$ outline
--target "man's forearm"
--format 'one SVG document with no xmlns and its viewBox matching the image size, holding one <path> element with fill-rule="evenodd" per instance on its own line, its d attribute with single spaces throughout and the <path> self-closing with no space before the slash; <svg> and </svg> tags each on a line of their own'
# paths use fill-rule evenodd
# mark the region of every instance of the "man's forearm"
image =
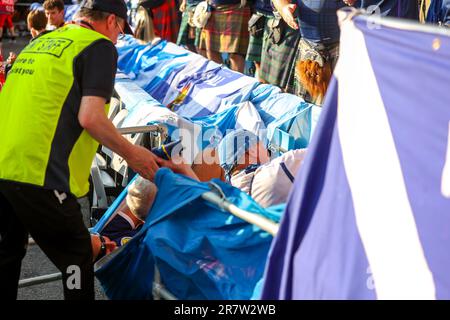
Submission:
<svg viewBox="0 0 450 320">
<path fill-rule="evenodd" d="M 155 174 L 158 169 L 157 158 L 151 151 L 141 146 L 134 145 L 125 139 L 118 131 L 107 117 L 104 110 L 105 100 L 104 98 L 92 96 L 82 97 L 80 108 L 78 115 L 78 119 L 81 126 L 97 141 L 125 159 L 129 167 L 146 179 L 153 180 Z"/>
<path fill-rule="evenodd" d="M 277 11 L 281 16 L 284 21 L 288 24 L 288 26 L 295 30 L 299 29 L 298 28 L 298 25 L 295 18 L 294 18 L 296 7 L 297 9 L 297 5 L 296 3 L 292 3 L 288 0 L 272 0 L 273 3 Z"/>
<path fill-rule="evenodd" d="M 107 117 L 103 110 L 104 106 L 104 101 L 102 104 L 102 99 L 95 97 L 83 97 L 80 109 L 86 108 L 90 111 L 84 111 L 84 113 L 80 115 L 80 123 L 91 136 L 101 144 L 112 150 L 112 151 L 125 158 L 126 155 L 130 153 L 132 146 L 118 131 Z M 92 109 L 97 109 L 97 111 L 92 111 Z M 91 107 L 87 107 L 88 103 Z"/>
</svg>

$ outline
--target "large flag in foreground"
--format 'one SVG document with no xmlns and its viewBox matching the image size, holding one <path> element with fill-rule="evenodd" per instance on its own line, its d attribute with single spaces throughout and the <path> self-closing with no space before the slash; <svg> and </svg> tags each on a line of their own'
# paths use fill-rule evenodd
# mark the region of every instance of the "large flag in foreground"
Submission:
<svg viewBox="0 0 450 320">
<path fill-rule="evenodd" d="M 450 32 L 389 19 L 370 18 L 341 11 L 341 55 L 308 156 L 295 184 L 278 234 L 272 246 L 266 271 L 262 299 L 450 299 L 450 86 Z"/>
</svg>

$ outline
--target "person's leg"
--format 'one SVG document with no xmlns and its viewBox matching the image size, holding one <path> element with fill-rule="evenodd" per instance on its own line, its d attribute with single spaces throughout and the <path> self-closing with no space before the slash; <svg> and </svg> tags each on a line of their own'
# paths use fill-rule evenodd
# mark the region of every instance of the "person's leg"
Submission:
<svg viewBox="0 0 450 320">
<path fill-rule="evenodd" d="M 13 23 L 12 20 L 12 15 L 7 15 L 6 20 L 6 25 L 10 33 L 10 37 L 11 41 L 15 41 L 16 36 Z"/>
<path fill-rule="evenodd" d="M 198 54 L 206 58 L 207 58 L 207 55 L 206 50 L 204 47 L 204 43 L 202 43 L 202 29 L 200 28 L 193 28 L 195 32 L 195 34 L 194 45 Z"/>
<path fill-rule="evenodd" d="M 26 247 L 28 240 L 28 234 L 23 225 L 17 217 L 8 200 L 3 195 L 0 187 L 0 300 L 15 300 L 17 297 L 18 285 L 20 274 L 22 260 L 26 252 Z"/>
<path fill-rule="evenodd" d="M 250 38 L 246 56 L 245 60 L 253 63 L 254 67 L 254 77 L 259 81 L 260 81 L 259 76 L 259 72 L 261 64 L 261 54 L 262 50 L 263 38 L 262 36 L 255 36 L 251 35 Z M 250 74 L 252 74 L 251 71 Z"/>
<path fill-rule="evenodd" d="M 37 244 L 62 273 L 65 299 L 85 299 L 90 300 L 94 299 L 94 281 L 91 240 L 89 232 L 83 222 L 80 206 L 75 198 L 69 194 L 58 196 L 51 190 L 45 190 L 37 187 L 21 184 L 13 184 L 14 190 L 5 195 L 15 200 L 10 202 L 19 217 Z"/>
<path fill-rule="evenodd" d="M 14 28 L 10 28 L 9 30 L 10 34 L 10 39 L 13 41 L 15 41 L 16 37 L 16 34 Z"/>
<path fill-rule="evenodd" d="M 210 50 L 207 50 L 207 57 L 208 59 L 220 64 L 224 63 L 223 62 L 221 54 L 218 52 Z"/>
<path fill-rule="evenodd" d="M 3 37 L 3 29 L 6 18 L 6 15 L 4 14 L 0 14 L 0 48 L 1 48 Z"/>
<path fill-rule="evenodd" d="M 231 67 L 232 70 L 237 71 L 243 73 L 245 68 L 245 59 L 243 55 L 234 53 L 230 53 L 230 57 Z"/>
<path fill-rule="evenodd" d="M 189 25 L 189 17 L 190 13 L 187 10 L 183 12 L 180 26 L 179 30 L 176 44 L 179 46 L 183 46 L 187 48 L 189 50 L 193 52 L 195 52 L 194 40 L 193 40 L 191 28 Z"/>
<path fill-rule="evenodd" d="M 206 58 L 207 58 L 207 53 L 205 49 L 203 49 L 197 48 L 197 53 L 202 56 Z"/>
<path fill-rule="evenodd" d="M 258 81 L 262 82 L 264 81 L 259 78 L 259 76 L 260 69 L 261 63 L 259 62 L 254 62 L 255 68 L 255 78 L 259 80 Z"/>
</svg>

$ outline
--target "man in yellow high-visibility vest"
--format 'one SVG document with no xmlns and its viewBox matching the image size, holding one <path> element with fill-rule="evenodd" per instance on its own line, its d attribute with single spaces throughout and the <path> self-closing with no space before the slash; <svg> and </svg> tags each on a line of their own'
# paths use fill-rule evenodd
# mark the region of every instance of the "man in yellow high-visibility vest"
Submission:
<svg viewBox="0 0 450 320">
<path fill-rule="evenodd" d="M 25 254 L 29 234 L 62 273 L 65 299 L 94 299 L 94 281 L 90 235 L 83 222 L 79 204 L 76 199 L 86 194 L 89 189 L 90 166 L 100 143 L 123 157 L 131 168 L 145 178 L 152 179 L 158 167 L 158 158 L 146 148 L 133 145 L 124 139 L 107 117 L 108 102 L 112 94 L 117 64 L 117 52 L 114 45 L 122 32 L 132 32 L 127 22 L 127 9 L 123 0 L 85 0 L 81 5 L 77 21 L 34 39 L 18 56 L 0 95 L 0 298 L 16 299 L 21 262 Z"/>
</svg>

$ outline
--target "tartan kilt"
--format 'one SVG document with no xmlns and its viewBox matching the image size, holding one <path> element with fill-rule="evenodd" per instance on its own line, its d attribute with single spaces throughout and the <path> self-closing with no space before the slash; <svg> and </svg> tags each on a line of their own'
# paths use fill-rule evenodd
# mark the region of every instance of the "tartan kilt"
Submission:
<svg viewBox="0 0 450 320">
<path fill-rule="evenodd" d="M 167 0 L 164 4 L 157 8 L 151 9 L 155 34 L 157 36 L 161 38 L 175 43 L 177 40 L 178 30 L 179 30 L 177 9 L 175 4 L 175 0 Z"/>
<path fill-rule="evenodd" d="M 203 30 L 201 36 L 200 48 L 221 53 L 236 53 L 246 56 L 249 41 L 248 22 L 251 15 L 250 9 L 247 5 L 243 8 L 239 8 L 239 5 L 225 5 L 216 7 L 211 13 L 211 16 Z"/>
<path fill-rule="evenodd" d="M 295 58 L 300 37 L 299 31 L 291 28 L 283 21 L 279 22 L 284 25 L 281 39 L 278 44 L 275 44 L 272 37 L 271 25 L 275 18 L 269 16 L 266 20 L 265 30 L 264 30 L 259 77 L 262 81 L 279 87 L 284 90 L 292 86 L 293 76 Z"/>
<path fill-rule="evenodd" d="M 304 99 L 306 102 L 315 103 L 312 99 L 310 95 L 301 83 L 300 79 L 300 75 L 295 67 L 298 63 L 304 59 L 305 51 L 310 50 L 314 48 L 310 43 L 304 39 L 301 39 L 297 50 L 294 68 L 295 68 L 293 86 L 293 94 L 294 94 Z M 328 45 L 319 45 L 316 51 L 320 50 L 321 51 L 325 52 L 328 57 L 329 55 L 329 61 L 331 65 L 332 71 L 333 71 L 336 65 L 339 55 L 339 42 L 334 44 Z"/>
<path fill-rule="evenodd" d="M 192 8 L 186 10 L 188 11 L 183 12 L 181 23 L 176 44 L 180 46 L 184 46 L 191 45 L 197 47 L 199 46 L 200 41 L 201 29 L 193 27 L 190 26 L 188 22 L 189 22 L 189 11 L 187 10 L 193 10 L 196 8 L 194 7 Z"/>
<path fill-rule="evenodd" d="M 260 63 L 261 61 L 261 56 L 263 41 L 263 37 L 255 37 L 251 35 L 250 34 L 250 38 L 247 53 L 246 60 L 249 61 Z"/>
</svg>

